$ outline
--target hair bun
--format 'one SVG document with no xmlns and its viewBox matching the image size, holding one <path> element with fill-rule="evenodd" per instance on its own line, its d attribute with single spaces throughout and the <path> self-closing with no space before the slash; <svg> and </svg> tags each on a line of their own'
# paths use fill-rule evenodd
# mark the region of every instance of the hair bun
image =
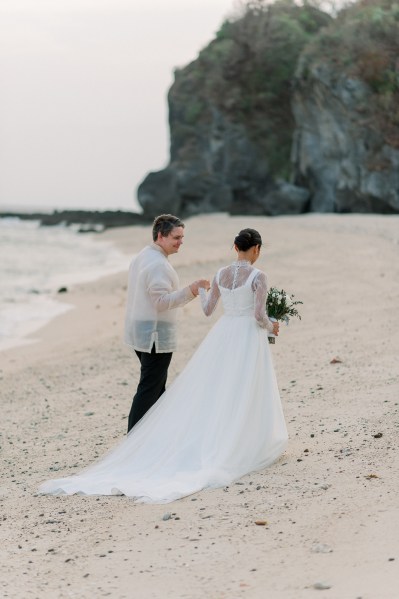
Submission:
<svg viewBox="0 0 399 599">
<path fill-rule="evenodd" d="M 234 243 L 240 251 L 248 251 L 251 247 L 259 245 L 260 247 L 262 244 L 262 240 L 259 232 L 253 229 L 247 229 L 241 230 L 234 240 Z"/>
</svg>

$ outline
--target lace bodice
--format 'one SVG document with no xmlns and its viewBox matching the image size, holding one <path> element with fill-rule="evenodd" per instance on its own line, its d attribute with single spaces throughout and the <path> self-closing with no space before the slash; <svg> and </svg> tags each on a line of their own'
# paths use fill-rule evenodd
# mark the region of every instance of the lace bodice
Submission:
<svg viewBox="0 0 399 599">
<path fill-rule="evenodd" d="M 239 316 L 244 314 L 253 315 L 261 327 L 266 329 L 271 333 L 273 329 L 273 324 L 267 316 L 265 308 L 268 289 L 266 275 L 261 271 L 253 267 L 249 261 L 237 261 L 226 267 L 220 269 L 214 278 L 209 292 L 208 293 L 201 287 L 200 292 L 201 303 L 204 313 L 208 316 L 212 314 L 216 307 L 220 297 L 222 298 L 224 310 L 226 314 Z"/>
</svg>

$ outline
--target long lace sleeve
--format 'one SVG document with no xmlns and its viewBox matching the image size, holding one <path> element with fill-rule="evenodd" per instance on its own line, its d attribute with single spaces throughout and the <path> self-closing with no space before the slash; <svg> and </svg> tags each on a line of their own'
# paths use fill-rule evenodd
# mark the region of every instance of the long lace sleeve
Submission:
<svg viewBox="0 0 399 599">
<path fill-rule="evenodd" d="M 216 281 L 216 277 L 214 277 L 211 287 L 208 294 L 204 288 L 199 288 L 199 293 L 202 307 L 203 311 L 206 316 L 210 316 L 214 311 L 217 305 L 218 301 L 220 297 L 220 291 L 218 285 Z"/>
<path fill-rule="evenodd" d="M 255 295 L 255 317 L 260 327 L 266 328 L 268 332 L 273 332 L 273 323 L 269 319 L 266 312 L 266 302 L 268 290 L 267 284 L 267 280 L 266 276 L 263 272 L 259 272 L 256 276 L 253 283 L 253 287 Z"/>
<path fill-rule="evenodd" d="M 195 297 L 189 286 L 182 289 L 173 290 L 173 283 L 168 273 L 159 269 L 155 270 L 149 274 L 148 290 L 151 300 L 159 313 L 161 312 L 183 306 Z"/>
</svg>

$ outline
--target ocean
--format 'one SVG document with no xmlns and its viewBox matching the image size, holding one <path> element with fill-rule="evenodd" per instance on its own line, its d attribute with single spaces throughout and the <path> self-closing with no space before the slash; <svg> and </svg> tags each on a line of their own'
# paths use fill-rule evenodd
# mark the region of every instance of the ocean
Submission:
<svg viewBox="0 0 399 599">
<path fill-rule="evenodd" d="M 129 257 L 119 251 L 109 242 L 94 239 L 95 234 L 80 234 L 74 228 L 64 226 L 40 227 L 39 222 L 31 221 L 23 221 L 16 218 L 0 218 L 0 350 L 32 342 L 26 339 L 27 335 L 37 330 L 56 316 L 74 307 L 66 304 L 67 296 L 58 293 L 58 289 L 78 283 L 93 280 L 105 275 L 128 269 Z"/>
</svg>

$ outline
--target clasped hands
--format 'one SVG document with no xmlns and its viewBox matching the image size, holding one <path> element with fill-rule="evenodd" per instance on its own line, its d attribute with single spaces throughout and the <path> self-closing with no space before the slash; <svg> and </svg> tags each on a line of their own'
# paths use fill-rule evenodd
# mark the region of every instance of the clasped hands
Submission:
<svg viewBox="0 0 399 599">
<path fill-rule="evenodd" d="M 195 281 L 189 285 L 190 289 L 194 296 L 198 296 L 200 287 L 201 288 L 205 288 L 207 290 L 209 290 L 210 286 L 210 282 L 208 280 L 204 279 L 200 279 Z"/>
</svg>

